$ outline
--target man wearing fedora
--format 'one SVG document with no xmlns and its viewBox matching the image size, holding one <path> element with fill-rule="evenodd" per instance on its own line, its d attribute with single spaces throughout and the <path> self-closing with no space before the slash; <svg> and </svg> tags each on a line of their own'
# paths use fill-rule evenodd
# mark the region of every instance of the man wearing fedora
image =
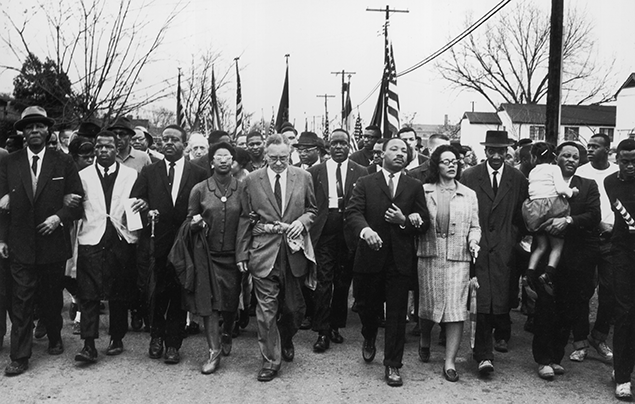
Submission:
<svg viewBox="0 0 635 404">
<path fill-rule="evenodd" d="M 135 134 L 132 138 L 132 146 L 134 149 L 148 154 L 152 163 L 164 159 L 164 156 L 160 153 L 152 149 L 151 148 L 154 143 L 154 140 L 152 136 L 145 127 L 141 126 L 136 126 L 134 129 Z"/>
<path fill-rule="evenodd" d="M 89 139 L 94 143 L 96 139 L 97 134 L 101 131 L 101 127 L 95 123 L 90 121 L 87 121 L 80 123 L 80 124 L 77 130 L 77 136 L 82 137 Z"/>
<path fill-rule="evenodd" d="M 520 229 L 524 229 L 521 213 L 521 205 L 528 195 L 528 182 L 524 175 L 513 167 L 504 163 L 506 151 L 511 142 L 506 131 L 487 131 L 485 142 L 480 143 L 485 146 L 486 161 L 468 169 L 461 176 L 461 182 L 476 192 L 479 206 L 479 218 L 483 234 L 480 242 L 481 252 L 476 261 L 476 275 L 480 287 L 477 293 L 477 315 L 475 345 L 473 351 L 473 357 L 478 363 L 478 372 L 484 375 L 493 371 L 493 328 L 506 328 L 511 326 L 509 319 L 510 257 Z"/>
<path fill-rule="evenodd" d="M 131 139 L 135 134 L 130 121 L 127 117 L 118 117 L 106 130 L 114 132 L 117 136 L 117 147 L 118 151 L 117 158 L 117 162 L 131 168 L 135 169 L 139 173 L 143 167 L 151 164 L 151 160 L 148 154 L 133 148 L 131 144 Z"/>
<path fill-rule="evenodd" d="M 65 206 L 64 195 L 75 194 L 79 198 L 83 197 L 82 185 L 75 165 L 71 157 L 58 151 L 46 148 L 46 142 L 50 134 L 50 128 L 54 123 L 41 107 L 33 106 L 25 109 L 20 120 L 15 123 L 15 129 L 23 132 L 28 148 L 8 156 L 0 162 L 0 197 L 8 196 L 7 215 L 2 215 L 0 222 L 0 257 L 11 259 L 10 271 L 13 282 L 12 289 L 12 332 L 10 358 L 11 362 L 5 369 L 6 375 L 19 375 L 27 370 L 32 347 L 33 308 L 36 298 L 43 302 L 41 315 L 46 326 L 49 340 L 48 353 L 55 356 L 64 352 L 61 336 L 62 322 L 61 312 L 63 305 L 62 284 L 66 260 L 72 256 L 69 232 L 70 224 L 81 216 L 81 209 Z"/>
<path fill-rule="evenodd" d="M 320 163 L 320 140 L 317 134 L 313 132 L 302 132 L 295 147 L 299 155 L 300 162 L 295 166 L 305 169 L 309 168 Z"/>
</svg>

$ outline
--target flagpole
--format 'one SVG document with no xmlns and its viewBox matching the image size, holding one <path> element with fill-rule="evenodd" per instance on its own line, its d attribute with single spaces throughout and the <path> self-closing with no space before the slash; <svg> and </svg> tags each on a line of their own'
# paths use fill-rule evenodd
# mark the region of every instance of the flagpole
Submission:
<svg viewBox="0 0 635 404">
<path fill-rule="evenodd" d="M 350 83 L 350 78 L 352 74 L 356 74 L 356 72 L 348 72 L 344 70 L 343 68 L 341 72 L 331 72 L 331 74 L 335 74 L 336 76 L 341 74 L 342 75 L 342 79 L 341 96 L 342 107 L 341 112 L 342 110 L 341 126 L 343 129 L 345 120 L 346 119 L 344 115 L 345 113 L 345 93 L 349 91 L 350 89 L 347 85 L 345 81 L 345 75 L 348 74 L 349 76 L 349 85 Z"/>
<path fill-rule="evenodd" d="M 234 141 L 243 134 L 243 115 L 242 102 L 241 85 L 239 71 L 238 63 L 239 57 L 234 58 L 236 69 L 237 82 L 236 105 L 236 128 L 234 132 L 235 136 L 234 137 Z"/>
</svg>

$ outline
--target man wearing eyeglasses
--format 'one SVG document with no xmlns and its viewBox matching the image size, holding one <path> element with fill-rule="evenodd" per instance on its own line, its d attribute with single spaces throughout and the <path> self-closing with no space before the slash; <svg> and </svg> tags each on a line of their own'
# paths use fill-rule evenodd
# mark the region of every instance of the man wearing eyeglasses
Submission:
<svg viewBox="0 0 635 404">
<path fill-rule="evenodd" d="M 113 132 L 117 135 L 117 162 L 131 168 L 135 169 L 139 173 L 143 167 L 151 164 L 151 160 L 148 154 L 133 148 L 130 141 L 135 134 L 135 132 L 130 121 L 127 117 L 118 117 L 106 130 Z"/>
<path fill-rule="evenodd" d="M 369 167 L 373 163 L 374 159 L 373 154 L 373 149 L 375 144 L 382 136 L 380 128 L 374 125 L 366 127 L 362 135 L 363 148 L 354 153 L 350 156 L 350 160 L 355 162 L 365 167 Z"/>
<path fill-rule="evenodd" d="M 298 141 L 295 146 L 301 162 L 295 165 L 301 168 L 306 169 L 320 163 L 319 159 L 320 155 L 319 144 L 318 145 L 319 140 L 318 135 L 312 132 L 303 132 L 300 136 Z"/>
</svg>

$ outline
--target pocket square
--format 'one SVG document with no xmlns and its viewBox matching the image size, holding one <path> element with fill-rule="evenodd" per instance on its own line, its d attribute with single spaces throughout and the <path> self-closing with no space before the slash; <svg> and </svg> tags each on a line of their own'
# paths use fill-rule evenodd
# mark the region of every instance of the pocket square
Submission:
<svg viewBox="0 0 635 404">
<path fill-rule="evenodd" d="M 55 177 L 51 179 L 54 181 L 57 180 L 62 180 L 65 178 L 63 177 Z"/>
</svg>

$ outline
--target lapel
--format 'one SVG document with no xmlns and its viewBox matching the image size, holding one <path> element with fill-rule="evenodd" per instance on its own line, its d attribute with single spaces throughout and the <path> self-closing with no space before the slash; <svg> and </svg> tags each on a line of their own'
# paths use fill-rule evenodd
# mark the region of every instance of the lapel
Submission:
<svg viewBox="0 0 635 404">
<path fill-rule="evenodd" d="M 379 170 L 378 171 L 375 175 L 375 180 L 378 186 L 384 193 L 388 198 L 390 200 L 392 200 L 390 192 L 384 176 L 383 171 Z"/>
<path fill-rule="evenodd" d="M 96 207 L 101 211 L 106 212 L 106 207 L 105 194 L 98 171 L 97 163 L 95 163 L 92 170 L 88 173 L 90 173 L 88 186 L 93 186 L 96 190 L 95 195 L 97 199 Z M 116 187 L 119 180 L 120 175 L 121 177 L 121 171 L 119 171 L 113 189 L 113 196 L 117 191 Z"/>
<path fill-rule="evenodd" d="M 20 153 L 21 153 L 19 165 L 19 171 L 21 179 L 27 195 L 32 205 L 33 203 L 33 193 L 31 179 L 31 169 L 29 164 L 27 152 L 25 147 Z"/>
<path fill-rule="evenodd" d="M 36 193 L 34 197 L 34 201 L 36 201 L 48 182 L 51 180 L 53 173 L 53 168 L 55 157 L 52 151 L 47 150 L 44 154 L 41 168 L 40 173 L 37 184 Z"/>
<path fill-rule="evenodd" d="M 295 187 L 294 185 L 296 181 L 296 171 L 288 168 L 287 177 L 287 182 L 285 200 L 283 207 L 288 208 L 284 210 L 287 211 L 290 204 L 291 196 Z"/>
<path fill-rule="evenodd" d="M 318 177 L 319 181 L 321 185 L 325 198 L 328 202 L 329 195 L 328 188 L 328 172 L 326 163 L 325 163 L 319 168 Z"/>
<path fill-rule="evenodd" d="M 168 181 L 167 170 L 167 166 L 168 162 L 164 158 L 161 162 L 161 163 L 157 165 L 157 169 L 160 170 L 159 177 L 160 177 L 166 192 L 168 196 L 169 201 L 172 202 L 171 191 Z"/>
<path fill-rule="evenodd" d="M 505 197 L 507 193 L 511 190 L 512 184 L 512 172 L 510 171 L 514 168 L 508 165 L 504 167 L 503 172 L 500 179 L 498 191 L 494 199 L 494 203 L 492 209 L 499 205 Z"/>
<path fill-rule="evenodd" d="M 283 217 L 281 213 L 274 195 L 273 190 L 270 183 L 266 168 L 262 168 L 264 169 L 260 169 L 260 176 L 259 178 L 261 186 L 265 194 L 268 198 L 270 202 L 271 206 L 273 206 L 276 213 L 281 217 Z M 286 191 L 289 191 L 288 187 Z"/>
<path fill-rule="evenodd" d="M 437 203 L 438 198 L 437 191 L 435 184 L 430 184 L 426 183 L 428 184 L 424 184 L 424 188 L 425 196 L 432 202 L 428 205 L 429 215 L 431 220 L 436 218 L 438 202 Z"/>
<path fill-rule="evenodd" d="M 184 161 L 183 173 L 182 176 L 179 187 L 179 190 L 177 194 L 177 199 L 178 199 L 183 191 L 186 187 L 190 172 L 191 169 L 190 164 L 188 161 Z"/>
<path fill-rule="evenodd" d="M 238 186 L 238 181 L 234 178 L 232 178 L 227 190 L 227 195 L 223 195 L 221 191 L 217 186 L 216 181 L 211 177 L 206 180 L 208 188 L 219 200 L 224 196 L 228 198 L 237 190 Z"/>
<path fill-rule="evenodd" d="M 495 200 L 495 196 L 492 187 L 487 167 L 487 162 L 483 162 L 480 168 L 482 174 L 479 175 L 480 181 L 479 185 L 483 193 L 487 196 L 493 201 Z M 499 182 L 499 193 L 500 195 L 501 185 Z"/>
<path fill-rule="evenodd" d="M 352 191 L 352 189 L 355 183 L 354 178 L 355 174 L 355 170 L 351 161 L 352 160 L 348 160 L 348 166 L 347 175 L 344 188 L 344 197 L 349 196 Z"/>
<path fill-rule="evenodd" d="M 403 190 L 404 190 L 405 186 L 404 182 L 406 181 L 405 178 L 405 174 L 402 170 L 400 177 L 399 176 L 399 181 L 397 185 L 397 190 L 396 188 L 394 200 L 398 199 L 397 198 Z"/>
</svg>

